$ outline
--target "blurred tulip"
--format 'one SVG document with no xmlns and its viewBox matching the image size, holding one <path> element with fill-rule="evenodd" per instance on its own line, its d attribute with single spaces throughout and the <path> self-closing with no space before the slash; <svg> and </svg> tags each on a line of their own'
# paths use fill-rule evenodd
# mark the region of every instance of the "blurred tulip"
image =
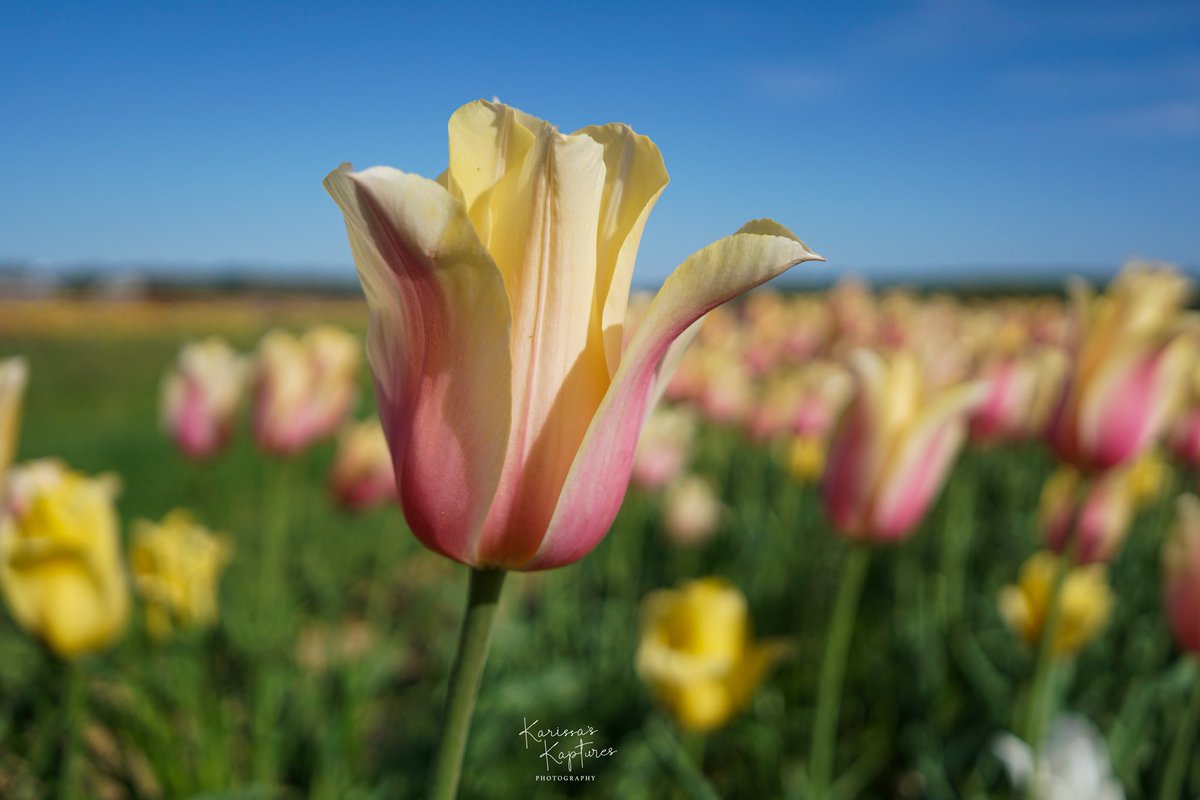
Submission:
<svg viewBox="0 0 1200 800">
<path fill-rule="evenodd" d="M 817 435 L 794 436 L 787 445 L 785 455 L 785 466 L 791 479 L 799 484 L 809 484 L 820 479 L 825 467 L 827 455 L 825 441 Z"/>
<path fill-rule="evenodd" d="M 338 449 L 330 472 L 329 487 L 334 497 L 343 508 L 353 511 L 365 510 L 397 500 L 395 477 L 387 441 L 377 417 L 346 425 L 339 436 Z"/>
<path fill-rule="evenodd" d="M 1166 442 L 1171 451 L 1178 460 L 1188 465 L 1200 465 L 1200 364 L 1193 364 L 1184 394 L 1186 399 L 1180 411 L 1171 422 L 1167 431 Z"/>
<path fill-rule="evenodd" d="M 161 417 L 163 425 L 179 448 L 187 455 L 194 458 L 206 458 L 214 455 L 227 444 L 234 430 L 236 414 L 243 397 L 248 370 L 247 362 L 225 341 L 217 337 L 186 344 L 179 353 L 174 370 L 165 375 L 162 385 Z"/>
<path fill-rule="evenodd" d="M 870 351 L 857 350 L 852 358 L 858 391 L 844 411 L 832 436 L 822 487 L 824 506 L 835 526 L 849 538 L 885 541 L 901 539 L 917 525 L 942 485 L 966 434 L 966 414 L 983 399 L 984 386 L 969 382 L 932 394 L 926 389 L 918 362 L 904 351 L 887 360 Z"/>
<path fill-rule="evenodd" d="M 1110 616 L 1113 599 L 1105 568 L 1101 563 L 1070 568 L 1064 578 L 1060 596 L 1061 608 L 1059 624 L 1052 646 L 1055 655 L 1063 656 L 1075 654 L 1102 629 Z M 1059 558 L 1048 552 L 1039 552 L 1030 558 L 1021 569 L 1018 585 L 1003 588 L 999 600 L 1000 611 L 1009 628 L 1028 645 L 1036 648 L 1040 643 L 1051 600 L 1056 573 L 1059 568 Z"/>
<path fill-rule="evenodd" d="M 1019 789 L 1029 789 L 1028 796 L 1035 800 L 1122 800 L 1125 796 L 1120 784 L 1113 776 L 1105 739 L 1092 723 L 1085 718 L 1073 715 L 1065 715 L 1057 718 L 1036 756 L 1028 744 L 1009 734 L 999 737 L 993 745 L 993 750 L 1003 763 L 1013 784 Z"/>
<path fill-rule="evenodd" d="M 716 488 L 711 480 L 701 475 L 691 474 L 682 477 L 668 488 L 663 501 L 663 526 L 668 539 L 673 543 L 684 547 L 697 545 L 711 538 L 717 531 L 724 509 L 718 497 Z"/>
<path fill-rule="evenodd" d="M 719 578 L 708 578 L 686 582 L 678 589 L 653 592 L 643 600 L 640 642 L 637 654 L 637 671 L 658 702 L 662 704 L 684 730 L 710 731 L 720 727 L 745 705 L 768 670 L 786 653 L 780 643 L 759 643 L 752 640 L 745 597 L 735 586 Z"/>
<path fill-rule="evenodd" d="M 793 432 L 801 436 L 815 436 L 824 439 L 829 435 L 839 415 L 849 400 L 854 389 L 854 381 L 851 372 L 842 365 L 827 361 L 815 361 L 805 364 L 798 372 L 801 388 L 797 401 L 791 410 L 790 426 Z"/>
<path fill-rule="evenodd" d="M 28 370 L 24 359 L 14 358 L 0 360 L 0 495 L 4 490 L 6 473 L 16 453 L 19 438 L 22 401 L 28 374 Z"/>
<path fill-rule="evenodd" d="M 1071 550 L 1077 563 L 1109 562 L 1117 555 L 1129 529 L 1135 506 L 1135 488 L 1131 468 L 1112 470 L 1087 480 L 1074 468 L 1063 464 L 1050 478 L 1043 489 L 1040 502 L 1040 518 L 1043 535 L 1049 548 L 1059 555 Z"/>
<path fill-rule="evenodd" d="M 349 412 L 356 398 L 360 345 L 357 339 L 345 331 L 332 326 L 321 326 L 310 330 L 299 338 L 280 330 L 268 332 L 259 344 L 256 361 L 253 425 L 257 441 L 264 450 L 275 455 L 294 455 L 317 440 L 333 435 Z"/>
<path fill-rule="evenodd" d="M 443 179 L 437 182 L 382 166 L 355 173 L 345 166 L 331 173 L 324 183 L 342 211 L 372 317 L 368 348 L 381 416 L 392 450 L 401 497 L 410 526 L 426 547 L 476 568 L 545 569 L 570 563 L 586 555 L 607 532 L 627 489 L 639 430 L 688 337 L 680 337 L 707 311 L 801 262 L 820 258 L 776 222 L 757 221 L 689 258 L 667 279 L 623 351 L 623 328 L 635 255 L 649 211 L 668 181 L 661 157 L 653 142 L 616 123 L 563 135 L 552 125 L 504 105 L 480 101 L 461 107 L 450 119 L 450 163 Z"/>
<path fill-rule="evenodd" d="M 230 559 L 231 547 L 228 541 L 196 523 L 191 513 L 182 509 L 176 509 L 167 514 L 159 524 L 141 520 L 135 523 L 130 554 L 130 565 L 136 588 L 146 604 L 146 624 L 151 635 L 160 639 L 169 636 L 174 628 L 205 627 L 212 625 L 218 618 L 218 585 L 220 576 Z"/>
<path fill-rule="evenodd" d="M 980 372 L 979 377 L 987 386 L 987 397 L 971 416 L 970 432 L 973 440 L 983 443 L 1020 440 L 1040 435 L 1045 429 L 1054 410 L 1068 366 L 1068 361 L 1062 350 L 1043 348 L 1032 353 L 1009 356 L 992 361 Z"/>
<path fill-rule="evenodd" d="M 28 632 L 40 638 L 59 656 L 69 659 L 106 647 L 123 632 L 129 605 L 127 578 L 120 556 L 118 522 L 114 506 L 116 483 L 112 477 L 88 478 L 55 461 L 35 461 L 12 469 L 0 523 L 0 588 L 16 622 Z"/>
<path fill-rule="evenodd" d="M 1083 286 L 1073 286 L 1081 335 L 1072 370 L 1049 427 L 1049 441 L 1060 458 L 1086 471 L 1104 470 L 1132 460 L 1156 443 L 1180 398 L 1192 354 L 1191 342 L 1179 334 L 1180 309 L 1188 288 L 1186 280 L 1171 270 L 1134 268 L 1125 270 L 1111 285 L 1106 296 L 1094 300 Z"/>
<path fill-rule="evenodd" d="M 631 474 L 633 484 L 644 490 L 655 490 L 664 487 L 679 474 L 688 461 L 695 436 L 696 422 L 694 416 L 684 408 L 664 406 L 655 410 L 648 419 L 638 442 Z"/>
<path fill-rule="evenodd" d="M 1164 591 L 1164 603 L 1171 630 L 1180 647 L 1200 656 L 1200 499 L 1191 493 L 1178 497 L 1175 518 L 1172 529 L 1163 551 Z"/>
</svg>

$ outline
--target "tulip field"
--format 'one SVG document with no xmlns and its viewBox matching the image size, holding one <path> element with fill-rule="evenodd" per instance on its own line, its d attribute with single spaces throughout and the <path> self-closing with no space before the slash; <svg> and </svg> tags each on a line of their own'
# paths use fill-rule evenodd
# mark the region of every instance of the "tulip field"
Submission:
<svg viewBox="0 0 1200 800">
<path fill-rule="evenodd" d="M 427 527 L 407 472 L 399 488 L 366 359 L 367 305 L 358 300 L 0 301 L 0 598 L 0 798 L 401 798 L 426 796 L 444 743 L 470 572 L 473 599 L 500 592 L 456 790 L 461 798 L 1182 798 L 1200 795 L 1200 503 L 1193 496 L 1200 453 L 1200 337 L 1187 309 L 1188 281 L 1166 266 L 1133 264 L 1108 286 L 1034 297 L 985 297 L 871 288 L 847 280 L 820 294 L 759 289 L 709 315 L 645 423 L 616 518 L 593 550 L 552 569 L 472 571 L 414 537 L 410 524 Z M 648 311 L 635 296 L 626 319 L 626 346 Z"/>
</svg>

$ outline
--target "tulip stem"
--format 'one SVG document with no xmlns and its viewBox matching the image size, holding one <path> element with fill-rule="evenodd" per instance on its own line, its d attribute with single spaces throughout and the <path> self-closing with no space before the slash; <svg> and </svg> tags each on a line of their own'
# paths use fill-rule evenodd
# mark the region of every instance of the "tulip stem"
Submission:
<svg viewBox="0 0 1200 800">
<path fill-rule="evenodd" d="M 78 661 L 71 661 L 65 665 L 64 695 L 65 707 L 62 758 L 57 793 L 58 800 L 74 800 L 80 796 L 78 789 L 80 767 L 79 736 L 86 715 L 87 681 L 84 667 Z"/>
<path fill-rule="evenodd" d="M 870 545 L 858 543 L 852 547 L 844 565 L 828 633 L 819 678 L 817 704 L 813 727 L 809 762 L 810 796 L 814 800 L 825 800 L 829 797 L 833 774 L 838 722 L 845 666 L 857 613 L 858 604 L 871 555 Z"/>
<path fill-rule="evenodd" d="M 458 649 L 449 679 L 441 736 L 434 763 L 429 797 L 433 800 L 450 800 L 456 796 L 472 714 L 488 651 L 494 619 L 506 572 L 502 570 L 471 568 L 467 606 L 461 629 Z"/>
<path fill-rule="evenodd" d="M 1039 750 L 1051 710 L 1052 703 L 1051 690 L 1055 664 L 1056 646 L 1062 615 L 1062 591 L 1075 549 L 1069 545 L 1065 556 L 1059 559 L 1052 582 L 1034 671 L 1024 710 L 1024 724 L 1017 729 L 1022 731 L 1022 737 L 1033 753 L 1035 770 L 1039 759 Z M 1032 797 L 1034 785 L 1031 780 L 1026 793 Z"/>
<path fill-rule="evenodd" d="M 1183 796 L 1184 786 L 1189 764 L 1189 754 L 1192 750 L 1196 735 L 1197 727 L 1200 722 L 1200 676 L 1195 676 L 1190 702 L 1177 731 L 1173 743 L 1159 796 L 1160 800 L 1177 800 Z"/>
</svg>

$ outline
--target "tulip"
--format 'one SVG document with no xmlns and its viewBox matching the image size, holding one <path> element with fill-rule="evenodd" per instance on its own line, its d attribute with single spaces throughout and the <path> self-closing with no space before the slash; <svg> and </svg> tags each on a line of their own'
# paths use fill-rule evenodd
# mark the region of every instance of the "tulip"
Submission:
<svg viewBox="0 0 1200 800">
<path fill-rule="evenodd" d="M 1040 514 L 1042 532 L 1050 549 L 1059 554 L 1071 551 L 1076 563 L 1110 562 L 1118 553 L 1128 531 L 1135 508 L 1136 497 L 1133 470 L 1128 468 L 1112 470 L 1095 477 L 1090 483 L 1074 468 L 1064 464 L 1048 480 L 1041 495 Z"/>
<path fill-rule="evenodd" d="M 1171 533 L 1164 548 L 1163 559 L 1165 608 L 1172 632 L 1180 647 L 1192 653 L 1200 655 L 1200 499 L 1191 493 L 1178 497 L 1176 514 Z"/>
<path fill-rule="evenodd" d="M 769 669 L 787 652 L 779 642 L 757 642 L 752 639 L 745 596 L 734 586 L 723 579 L 708 578 L 686 582 L 678 590 L 661 590 L 649 594 L 642 603 L 640 642 L 636 657 L 637 671 L 654 696 L 684 730 L 704 732 L 719 728 L 746 704 Z"/>
<path fill-rule="evenodd" d="M 71 659 L 106 647 L 122 633 L 128 615 L 128 588 L 119 550 L 118 522 L 114 507 L 115 481 L 110 477 L 89 478 L 53 461 L 38 461 L 12 469 L 0 521 L 0 590 L 17 624 L 42 640 L 61 658 Z"/>
<path fill-rule="evenodd" d="M 682 351 L 682 334 L 707 311 L 803 261 L 820 259 L 778 223 L 759 220 L 688 258 L 665 283 L 624 350 L 623 327 L 635 254 L 649 212 L 668 179 L 654 143 L 622 125 L 605 125 L 563 135 L 550 124 L 503 105 L 481 101 L 462 106 L 450 119 L 450 165 L 440 182 L 380 166 L 355 173 L 345 166 L 329 174 L 325 186 L 342 210 L 372 317 L 368 348 L 380 413 L 391 448 L 404 511 L 415 536 L 434 551 L 474 567 L 534 570 L 571 564 L 595 547 L 614 519 L 629 480 L 637 438 L 649 407 Z"/>
<path fill-rule="evenodd" d="M 223 339 L 211 337 L 202 341 L 187 344 L 179 353 L 175 369 L 163 379 L 161 413 L 163 425 L 179 448 L 187 455 L 194 458 L 212 457 L 227 444 L 233 433 L 236 413 L 243 397 L 247 368 L 246 361 Z"/>
<path fill-rule="evenodd" d="M 688 460 L 695 435 L 696 421 L 691 413 L 679 407 L 663 407 L 654 411 L 647 421 L 638 443 L 631 474 L 633 484 L 645 490 L 655 490 L 665 486 L 678 475 Z"/>
<path fill-rule="evenodd" d="M 1069 568 L 1062 582 L 1060 597 L 1060 618 L 1051 647 L 1054 654 L 1063 656 L 1075 654 L 1102 629 L 1110 616 L 1113 600 L 1105 567 L 1099 564 Z M 1009 628 L 1028 645 L 1036 647 L 1040 643 L 1052 600 L 1056 572 L 1059 568 L 1059 559 L 1051 553 L 1041 552 L 1031 557 L 1022 568 L 1018 584 L 1003 588 L 999 599 L 1000 611 Z"/>
<path fill-rule="evenodd" d="M 376 417 L 346 426 L 340 434 L 337 453 L 331 470 L 329 485 L 334 497 L 343 508 L 353 511 L 362 511 L 397 500 L 397 491 L 388 444 L 381 425 Z"/>
<path fill-rule="evenodd" d="M 1029 789 L 1029 796 L 1041 800 L 1123 800 L 1125 796 L 1118 780 L 1114 777 L 1105 738 L 1088 719 L 1074 715 L 1063 715 L 1056 719 L 1045 741 L 1036 753 L 1028 744 L 1009 734 L 998 737 L 992 748 L 1003 763 L 1013 784 L 1019 789 Z"/>
<path fill-rule="evenodd" d="M 19 437 L 22 399 L 27 380 L 28 370 L 25 361 L 20 358 L 10 358 L 0 361 L 0 495 L 4 490 L 6 473 L 15 456 Z"/>
<path fill-rule="evenodd" d="M 1054 409 L 1068 365 L 1064 354 L 1057 349 L 1045 348 L 1033 353 L 1002 358 L 992 361 L 981 371 L 980 378 L 987 386 L 987 397 L 971 416 L 970 433 L 973 440 L 983 443 L 1018 440 L 1037 435 L 1043 431 Z"/>
<path fill-rule="evenodd" d="M 1182 462 L 1189 465 L 1200 465 L 1200 365 L 1194 365 L 1191 370 L 1186 393 L 1186 405 L 1171 423 L 1167 432 L 1166 441 L 1173 454 Z"/>
<path fill-rule="evenodd" d="M 965 383 L 932 393 L 925 389 L 917 360 L 904 351 L 887 360 L 870 351 L 857 350 L 852 359 L 858 391 L 844 411 L 832 436 L 822 487 L 824 505 L 835 526 L 850 539 L 893 542 L 906 536 L 917 524 L 940 489 L 966 434 L 966 414 L 983 399 L 984 387 L 976 383 Z"/>
<path fill-rule="evenodd" d="M 198 524 L 189 511 L 177 509 L 166 515 L 160 524 L 142 520 L 135 523 L 130 558 L 130 564 L 136 588 L 146 603 L 146 623 L 151 635 L 159 639 L 168 637 L 174 628 L 205 627 L 214 624 L 218 615 L 217 589 L 220 575 L 229 562 L 231 547 L 228 541 Z"/>
<path fill-rule="evenodd" d="M 1132 460 L 1152 446 L 1163 431 L 1181 395 L 1192 356 L 1190 340 L 1179 335 L 1178 320 L 1187 287 L 1186 280 L 1172 271 L 1135 268 L 1124 271 L 1113 283 L 1107 296 L 1095 301 L 1083 287 L 1075 287 L 1078 322 L 1083 332 L 1072 370 L 1047 431 L 1050 443 L 1060 458 L 1086 471 L 1102 471 Z"/>
<path fill-rule="evenodd" d="M 669 487 L 663 500 L 663 526 L 669 540 L 675 544 L 686 547 L 701 544 L 715 534 L 724 510 L 712 481 L 700 475 L 692 474 L 683 477 Z"/>
<path fill-rule="evenodd" d="M 255 383 L 253 425 L 256 440 L 267 452 L 278 455 L 293 455 L 317 440 L 330 436 L 336 431 L 350 410 L 357 395 L 358 341 L 347 332 L 331 326 L 313 328 L 300 338 L 279 330 L 267 333 L 258 347 Z"/>
</svg>

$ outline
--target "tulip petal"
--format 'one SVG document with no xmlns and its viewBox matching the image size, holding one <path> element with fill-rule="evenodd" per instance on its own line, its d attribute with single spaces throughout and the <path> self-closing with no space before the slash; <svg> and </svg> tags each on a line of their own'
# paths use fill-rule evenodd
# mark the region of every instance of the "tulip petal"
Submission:
<svg viewBox="0 0 1200 800">
<path fill-rule="evenodd" d="M 1107 469 L 1129 460 L 1145 450 L 1160 434 L 1184 382 L 1189 352 L 1187 341 L 1180 336 L 1152 351 L 1136 343 L 1116 347 L 1097 370 L 1079 410 L 1078 437 L 1084 451 L 1091 454 L 1096 468 Z"/>
<path fill-rule="evenodd" d="M 509 309 L 499 270 L 483 248 L 461 204 L 436 182 L 381 166 L 356 173 L 344 167 L 329 174 L 324 185 L 345 214 L 348 236 L 371 313 L 368 347 L 381 419 L 388 439 L 405 512 L 414 533 L 431 549 L 461 561 L 469 558 L 469 538 L 478 531 L 492 499 L 501 472 L 510 425 Z"/>
<path fill-rule="evenodd" d="M 900 450 L 892 455 L 879 478 L 882 482 L 880 495 L 873 512 L 873 532 L 883 539 L 896 539 L 904 535 L 919 521 L 942 486 L 946 475 L 963 441 L 966 431 L 966 414 L 985 399 L 988 387 L 980 382 L 971 382 L 946 390 L 925 410 Z"/>
<path fill-rule="evenodd" d="M 619 365 L 625 317 L 636 255 L 648 216 L 669 181 L 660 151 L 649 138 L 639 135 L 623 124 L 586 127 L 576 133 L 589 136 L 604 147 L 605 179 L 597 243 L 596 308 L 592 317 L 600 329 L 593 333 L 602 337 L 610 377 L 615 374 Z"/>
<path fill-rule="evenodd" d="M 625 351 L 613 383 L 593 419 L 565 482 L 547 534 L 534 558 L 520 568 L 543 569 L 571 563 L 589 552 L 606 533 L 620 506 L 629 477 L 637 441 L 658 372 L 671 343 L 707 311 L 776 276 L 797 263 L 822 259 L 795 236 L 739 233 L 716 242 L 690 256 L 667 278 Z"/>
<path fill-rule="evenodd" d="M 604 148 L 586 135 L 564 136 L 547 123 L 538 123 L 535 140 L 519 170 L 511 169 L 487 194 L 492 224 L 486 244 L 501 271 L 512 311 L 512 424 L 504 470 L 474 556 L 478 563 L 502 565 L 529 560 L 538 547 L 571 464 L 610 382 L 603 345 L 594 322 L 598 231 L 605 178 Z"/>
</svg>

